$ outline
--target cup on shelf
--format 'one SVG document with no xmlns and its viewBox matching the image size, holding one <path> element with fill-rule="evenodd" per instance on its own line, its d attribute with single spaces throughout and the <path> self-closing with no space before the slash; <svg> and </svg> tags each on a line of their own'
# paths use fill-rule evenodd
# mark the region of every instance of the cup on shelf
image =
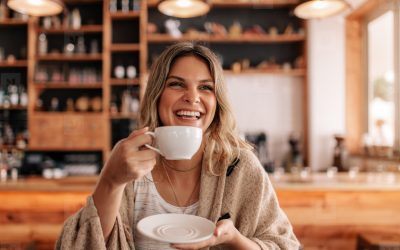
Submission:
<svg viewBox="0 0 400 250">
<path fill-rule="evenodd" d="M 334 166 L 330 166 L 332 167 L 328 167 L 326 173 L 328 178 L 330 179 L 334 179 L 336 177 L 338 170 L 338 168 Z"/>
</svg>

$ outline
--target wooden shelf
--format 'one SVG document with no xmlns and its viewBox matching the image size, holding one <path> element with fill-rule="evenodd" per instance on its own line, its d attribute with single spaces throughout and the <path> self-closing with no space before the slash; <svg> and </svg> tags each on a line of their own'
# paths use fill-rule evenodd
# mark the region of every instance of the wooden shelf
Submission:
<svg viewBox="0 0 400 250">
<path fill-rule="evenodd" d="M 27 110 L 27 107 L 25 106 L 16 105 L 18 106 L 14 106 L 6 107 L 0 106 L 0 110 Z"/>
<path fill-rule="evenodd" d="M 140 51 L 140 45 L 138 44 L 111 44 L 110 49 L 111 52 L 125 52 L 136 51 Z"/>
<path fill-rule="evenodd" d="M 88 152 L 97 151 L 101 151 L 104 149 L 102 148 L 95 148 L 77 147 L 38 147 L 34 147 L 28 146 L 28 148 L 24 150 L 35 151 L 43 151 L 68 152 L 70 151 L 73 152 L 83 151 Z"/>
<path fill-rule="evenodd" d="M 28 22 L 26 21 L 13 19 L 11 18 L 7 18 L 1 21 L 0 22 L 0 26 L 23 26 L 27 25 Z"/>
<path fill-rule="evenodd" d="M 17 60 L 13 62 L 9 62 L 5 61 L 0 62 L 0 68 L 18 67 L 27 67 L 27 61 L 25 60 Z"/>
<path fill-rule="evenodd" d="M 255 69 L 250 69 L 244 70 L 238 73 L 236 73 L 231 70 L 224 70 L 224 73 L 227 74 L 231 75 L 248 74 L 265 74 L 278 75 L 297 76 L 301 77 L 306 75 L 306 70 L 304 69 L 293 69 L 289 70 L 279 69 L 261 69 L 253 68 Z"/>
<path fill-rule="evenodd" d="M 148 43 L 168 43 L 184 41 L 198 41 L 214 43 L 275 43 L 294 42 L 298 42 L 305 41 L 305 35 L 301 34 L 279 35 L 252 35 L 230 36 L 218 36 L 210 35 L 206 34 L 193 36 L 194 35 L 184 35 L 180 38 L 174 38 L 167 34 L 148 34 Z"/>
<path fill-rule="evenodd" d="M 54 34 L 73 33 L 85 32 L 86 33 L 99 33 L 103 32 L 103 25 L 82 25 L 80 29 L 64 28 L 52 28 L 48 29 L 44 28 L 39 28 L 38 27 L 37 32 L 42 33 Z"/>
<path fill-rule="evenodd" d="M 129 85 L 138 85 L 140 84 L 140 80 L 138 78 L 132 79 L 120 79 L 112 78 L 110 81 L 110 85 L 118 86 Z"/>
<path fill-rule="evenodd" d="M 300 0 L 250 0 L 246 1 L 240 0 L 209 0 L 208 2 L 211 6 L 211 8 L 257 8 L 268 7 L 272 8 L 273 7 L 275 8 L 292 6 L 298 4 Z M 158 4 L 161 1 L 157 0 L 149 0 L 148 3 L 148 7 L 151 8 L 155 8 Z"/>
<path fill-rule="evenodd" d="M 133 113 L 129 114 L 110 114 L 110 119 L 114 120 L 129 119 L 131 120 L 136 119 L 138 118 L 138 114 L 136 113 Z"/>
<path fill-rule="evenodd" d="M 131 11 L 127 12 L 117 11 L 119 12 L 110 13 L 110 15 L 111 19 L 116 20 L 121 20 L 132 19 L 139 18 L 140 16 L 140 11 Z"/>
<path fill-rule="evenodd" d="M 42 89 L 100 89 L 102 88 L 102 84 L 101 82 L 95 83 L 80 83 L 60 82 L 47 82 L 45 83 L 34 83 L 35 88 Z"/>
<path fill-rule="evenodd" d="M 99 54 L 74 54 L 70 55 L 58 53 L 53 53 L 46 55 L 38 56 L 35 58 L 39 61 L 100 61 L 104 58 L 102 58 L 102 54 L 98 53 Z"/>
<path fill-rule="evenodd" d="M 34 111 L 35 115 L 46 116 L 52 116 L 56 115 L 57 116 L 74 115 L 78 115 L 93 116 L 98 116 L 103 114 L 103 112 L 84 112 L 72 111 L 74 112 L 68 111 L 61 112 L 47 111 Z"/>
<path fill-rule="evenodd" d="M 0 145 L 0 151 L 7 150 L 7 151 L 18 150 L 27 150 L 27 148 L 20 148 L 15 145 Z"/>
</svg>

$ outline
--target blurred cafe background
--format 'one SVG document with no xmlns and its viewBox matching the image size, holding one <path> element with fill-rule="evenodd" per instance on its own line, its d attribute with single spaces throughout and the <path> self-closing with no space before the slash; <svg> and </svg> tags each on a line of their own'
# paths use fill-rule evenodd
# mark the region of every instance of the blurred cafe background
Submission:
<svg viewBox="0 0 400 250">
<path fill-rule="evenodd" d="M 276 190 L 281 206 L 289 218 L 304 249 L 400 249 L 400 0 L 95 0 L 0 0 L 0 249 L 52 249 L 65 219 L 84 205 L 95 185 L 97 176 L 115 144 L 137 127 L 138 112 L 150 65 L 165 47 L 179 41 L 197 41 L 212 48 L 220 57 L 241 136 L 255 145 L 254 150 Z"/>
</svg>

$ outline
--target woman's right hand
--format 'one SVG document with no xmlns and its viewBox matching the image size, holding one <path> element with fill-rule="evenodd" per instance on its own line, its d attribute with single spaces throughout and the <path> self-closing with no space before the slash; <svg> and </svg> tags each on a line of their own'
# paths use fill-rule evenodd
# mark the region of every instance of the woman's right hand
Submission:
<svg viewBox="0 0 400 250">
<path fill-rule="evenodd" d="M 116 144 L 111 153 L 110 157 L 107 161 L 101 174 L 101 180 L 105 181 L 113 186 L 117 186 L 124 185 L 133 180 L 139 179 L 151 171 L 155 165 L 157 153 L 152 150 L 144 148 L 144 144 L 152 144 L 152 137 L 144 133 L 148 131 L 148 127 L 146 127 L 141 129 L 133 131 L 128 137 L 123 139 Z"/>
</svg>

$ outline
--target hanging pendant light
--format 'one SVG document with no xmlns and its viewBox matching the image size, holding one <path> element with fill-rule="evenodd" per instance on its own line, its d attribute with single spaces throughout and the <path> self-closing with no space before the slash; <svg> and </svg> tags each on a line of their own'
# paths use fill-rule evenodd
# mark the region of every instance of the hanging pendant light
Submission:
<svg viewBox="0 0 400 250">
<path fill-rule="evenodd" d="M 33 16 L 51 16 L 56 15 L 62 12 L 64 8 L 64 3 L 60 0 L 8 0 L 7 4 L 9 8 L 10 8 L 15 11 L 25 14 Z"/>
<path fill-rule="evenodd" d="M 297 17 L 304 19 L 315 19 L 324 18 L 336 15 L 351 7 L 345 0 L 307 0 L 299 5 L 295 8 L 294 13 Z"/>
<path fill-rule="evenodd" d="M 158 6 L 158 10 L 162 13 L 169 16 L 181 18 L 188 18 L 200 16 L 206 14 L 210 10 L 210 6 L 204 1 L 198 0 L 166 0 L 161 2 Z"/>
</svg>

